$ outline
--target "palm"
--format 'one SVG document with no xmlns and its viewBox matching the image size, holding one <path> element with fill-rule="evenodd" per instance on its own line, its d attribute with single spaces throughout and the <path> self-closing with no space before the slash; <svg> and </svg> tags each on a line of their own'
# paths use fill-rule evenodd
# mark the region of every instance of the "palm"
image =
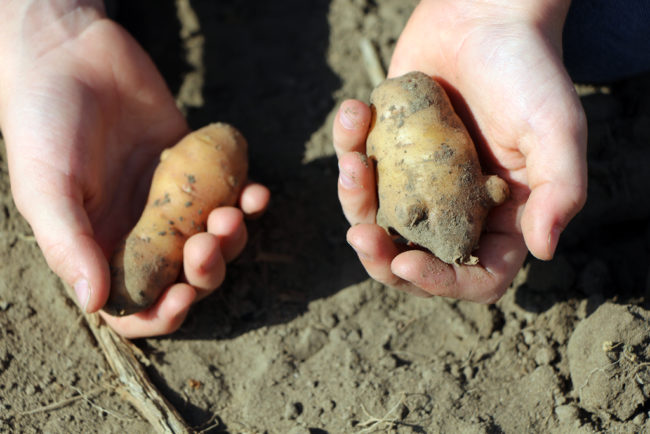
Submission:
<svg viewBox="0 0 650 434">
<path fill-rule="evenodd" d="M 494 23 L 487 19 L 482 24 L 476 20 L 453 19 L 463 12 L 456 10 L 452 2 L 440 2 L 426 3 L 423 7 L 438 8 L 434 13 L 413 14 L 412 21 L 401 37 L 392 61 L 390 73 L 395 76 L 415 68 L 446 80 L 456 106 L 472 131 L 489 171 L 495 171 L 510 182 L 513 193 L 510 206 L 495 213 L 488 225 L 497 231 L 521 232 L 523 208 L 532 190 L 549 182 L 554 173 L 564 160 L 549 150 L 558 134 L 565 134 L 583 146 L 571 148 L 567 142 L 562 150 L 569 162 L 574 163 L 583 159 L 585 135 L 583 113 L 570 79 L 562 66 L 559 50 L 560 41 L 545 37 L 540 30 L 525 22 Z M 548 248 L 540 240 L 526 239 L 532 252 L 542 257 L 549 257 Z M 575 181 L 564 180 L 567 189 L 575 191 L 583 188 L 585 170 L 576 170 Z M 443 23 L 419 22 L 423 17 L 431 16 L 448 18 L 447 26 L 454 28 L 449 32 L 441 31 Z M 539 194 L 549 195 L 556 192 L 542 189 Z M 439 47 L 439 49 L 422 51 L 423 47 Z M 562 220 L 567 221 L 572 216 L 562 216 Z M 540 139 L 548 139 L 548 143 L 539 143 Z M 538 211 L 530 208 L 529 213 Z"/>
<path fill-rule="evenodd" d="M 49 179 L 44 182 L 60 185 L 83 202 L 98 242 L 107 254 L 132 224 L 142 207 L 151 173 L 161 149 L 174 143 L 186 130 L 186 124 L 157 71 L 137 45 L 115 25 L 109 24 L 97 29 L 84 40 L 75 42 L 71 47 L 59 47 L 45 54 L 42 63 L 25 77 L 24 97 L 19 100 L 28 115 L 17 119 L 23 126 L 13 126 L 27 134 L 40 134 L 36 141 L 22 141 L 26 143 L 52 142 L 50 147 L 36 146 L 20 151 L 34 154 L 29 156 L 31 170 L 37 173 L 46 173 Z M 109 41 L 110 47 L 104 46 L 96 41 Z M 93 46 L 93 50 L 86 50 L 85 45 Z M 102 48 L 113 52 L 103 52 Z"/>
</svg>

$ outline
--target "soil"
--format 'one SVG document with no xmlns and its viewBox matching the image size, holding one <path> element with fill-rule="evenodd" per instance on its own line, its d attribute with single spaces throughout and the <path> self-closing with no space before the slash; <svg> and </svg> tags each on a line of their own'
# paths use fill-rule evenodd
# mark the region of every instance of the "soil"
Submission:
<svg viewBox="0 0 650 434">
<path fill-rule="evenodd" d="M 251 146 L 251 176 L 272 188 L 273 202 L 265 217 L 249 225 L 251 240 L 242 256 L 229 267 L 227 279 L 220 291 L 195 306 L 183 327 L 171 336 L 136 341 L 152 381 L 195 429 L 206 432 L 327 433 L 387 431 L 403 433 L 649 432 L 648 263 L 650 248 L 650 202 L 647 197 L 650 126 L 650 77 L 645 76 L 604 87 L 577 86 L 589 118 L 589 200 L 563 237 L 554 261 L 528 259 L 503 299 L 489 306 L 438 298 L 420 299 L 370 281 L 345 240 L 346 224 L 336 197 L 337 167 L 331 144 L 331 123 L 337 106 L 345 97 L 367 100 L 372 87 L 359 53 L 359 38 L 368 37 L 387 66 L 396 40 L 416 0 L 329 0 L 265 2 L 182 0 L 119 2 L 112 12 L 152 55 L 194 128 L 215 120 L 231 122 L 244 132 Z M 118 382 L 75 306 L 44 261 L 29 229 L 12 202 L 3 145 L 0 155 L 0 355 L 0 432 L 151 432 L 151 427 L 117 391 Z"/>
</svg>

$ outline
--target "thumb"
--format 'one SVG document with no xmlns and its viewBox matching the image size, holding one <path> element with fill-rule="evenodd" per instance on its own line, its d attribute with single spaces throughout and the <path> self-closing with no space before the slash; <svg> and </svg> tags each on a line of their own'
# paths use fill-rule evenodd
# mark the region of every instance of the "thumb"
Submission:
<svg viewBox="0 0 650 434">
<path fill-rule="evenodd" d="M 96 126 L 97 108 L 93 103 L 94 99 L 69 80 L 60 79 L 55 82 L 49 78 L 38 81 L 40 87 L 34 88 L 16 86 L 11 88 L 0 102 L 0 116 L 7 152 L 11 189 L 17 208 L 31 226 L 37 241 L 50 268 L 67 284 L 75 289 L 80 307 L 87 312 L 98 311 L 107 301 L 110 285 L 109 269 L 105 254 L 95 239 L 94 231 L 85 206 L 85 188 L 81 181 L 97 175 L 88 173 L 92 170 L 89 155 L 93 138 L 89 131 Z"/>
<path fill-rule="evenodd" d="M 106 302 L 110 286 L 109 267 L 104 253 L 93 237 L 93 230 L 86 211 L 83 206 L 83 196 L 66 175 L 57 173 L 52 175 L 52 168 L 41 168 L 40 173 L 34 162 L 30 164 L 14 164 L 13 171 L 10 171 L 13 194 L 17 207 L 32 227 L 36 239 L 50 268 L 67 284 L 73 288 L 77 296 L 80 307 L 87 312 L 98 311 Z"/>
<path fill-rule="evenodd" d="M 524 137 L 520 143 L 521 149 L 526 158 L 528 184 L 531 190 L 521 217 L 521 226 L 524 239 L 531 253 L 539 259 L 548 260 L 553 257 L 561 233 L 571 220 L 585 204 L 587 192 L 587 171 L 586 154 L 587 130 L 584 112 L 576 96 L 575 101 L 566 101 L 565 110 L 559 110 L 556 116 L 536 125 L 532 123 L 533 128 L 530 134 Z"/>
</svg>

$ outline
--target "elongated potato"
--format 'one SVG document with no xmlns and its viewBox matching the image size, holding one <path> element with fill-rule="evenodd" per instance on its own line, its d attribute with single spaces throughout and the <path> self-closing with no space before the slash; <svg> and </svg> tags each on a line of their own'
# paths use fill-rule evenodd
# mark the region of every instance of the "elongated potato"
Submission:
<svg viewBox="0 0 650 434">
<path fill-rule="evenodd" d="M 504 202 L 510 193 L 507 184 L 497 176 L 483 176 L 475 147 L 467 130 L 455 112 L 443 88 L 433 79 L 421 72 L 412 72 L 402 76 L 384 81 L 371 94 L 372 123 L 367 142 L 368 156 L 376 161 L 379 207 L 377 215 L 377 223 L 392 233 L 396 233 L 408 240 L 429 250 L 440 259 L 451 264 L 476 264 L 479 259 L 471 254 L 477 247 L 486 217 L 491 208 Z"/>
<path fill-rule="evenodd" d="M 183 261 L 183 245 L 191 235 L 205 230 L 208 215 L 212 209 L 222 206 L 235 205 L 247 177 L 247 143 L 239 131 L 227 124 L 214 123 L 189 134 L 174 146 L 163 151 L 154 174 L 146 206 L 140 219 L 115 252 L 111 261 L 111 292 L 104 310 L 113 315 L 127 315 L 141 311 L 152 305 L 163 291 L 177 280 Z"/>
</svg>

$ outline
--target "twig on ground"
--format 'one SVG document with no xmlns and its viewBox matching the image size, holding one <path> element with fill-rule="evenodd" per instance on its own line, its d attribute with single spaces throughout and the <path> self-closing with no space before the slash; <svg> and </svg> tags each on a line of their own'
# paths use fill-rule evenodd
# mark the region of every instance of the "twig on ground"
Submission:
<svg viewBox="0 0 650 434">
<path fill-rule="evenodd" d="M 621 365 L 624 360 L 631 364 L 632 368 L 621 367 L 624 371 L 631 372 L 636 381 L 643 386 L 646 383 L 639 377 L 639 372 L 644 368 L 650 367 L 650 362 L 640 362 L 637 355 L 633 351 L 631 346 L 622 342 L 616 343 L 609 341 L 605 341 L 602 345 L 602 349 L 606 354 L 615 351 L 619 346 L 623 345 L 623 349 L 617 360 L 600 367 L 595 368 L 590 371 L 582 385 L 577 390 L 579 396 L 582 392 L 583 388 L 587 386 L 593 375 L 597 373 L 602 372 L 617 365 Z"/>
<path fill-rule="evenodd" d="M 119 419 L 124 420 L 132 420 L 132 418 L 114 411 L 110 410 L 99 405 L 94 402 L 90 399 L 90 396 L 74 386 L 69 386 L 78 393 L 78 395 L 93 407 L 105 413 L 113 416 Z"/>
<path fill-rule="evenodd" d="M 105 323 L 99 314 L 84 314 L 88 326 L 95 337 L 109 364 L 116 374 L 122 385 L 122 390 L 125 396 L 139 412 L 153 427 L 157 432 L 166 433 L 192 433 L 193 431 L 185 422 L 177 411 L 152 384 L 143 368 L 134 354 L 133 345 L 126 339 L 118 335 L 109 327 Z M 68 295 L 74 300 L 73 289 L 65 285 Z"/>
<path fill-rule="evenodd" d="M 30 415 L 38 413 L 52 411 L 64 407 L 82 399 L 86 399 L 90 396 L 94 395 L 104 390 L 103 388 L 96 388 L 84 394 L 83 394 L 76 390 L 77 395 L 46 405 L 30 410 L 19 412 L 15 412 L 9 416 L 23 416 Z"/>
<path fill-rule="evenodd" d="M 201 434 L 206 433 L 213 429 L 218 427 L 222 424 L 220 420 L 214 421 L 218 418 L 217 414 L 213 414 L 213 415 L 208 421 L 204 423 L 202 427 L 196 427 L 197 431 L 197 434 Z"/>
<path fill-rule="evenodd" d="M 357 425 L 363 429 L 357 433 L 365 433 L 380 429 L 385 426 L 386 429 L 393 427 L 400 422 L 400 415 L 396 415 L 390 418 L 388 417 L 402 406 L 406 399 L 406 394 L 402 393 L 400 399 L 383 417 L 379 418 L 370 415 L 365 406 L 361 403 L 361 408 L 368 418 L 369 419 Z"/>
<path fill-rule="evenodd" d="M 366 37 L 362 37 L 359 41 L 359 45 L 362 57 L 368 76 L 373 87 L 375 87 L 385 80 L 386 75 L 383 68 L 378 54 L 372 43 Z"/>
</svg>

